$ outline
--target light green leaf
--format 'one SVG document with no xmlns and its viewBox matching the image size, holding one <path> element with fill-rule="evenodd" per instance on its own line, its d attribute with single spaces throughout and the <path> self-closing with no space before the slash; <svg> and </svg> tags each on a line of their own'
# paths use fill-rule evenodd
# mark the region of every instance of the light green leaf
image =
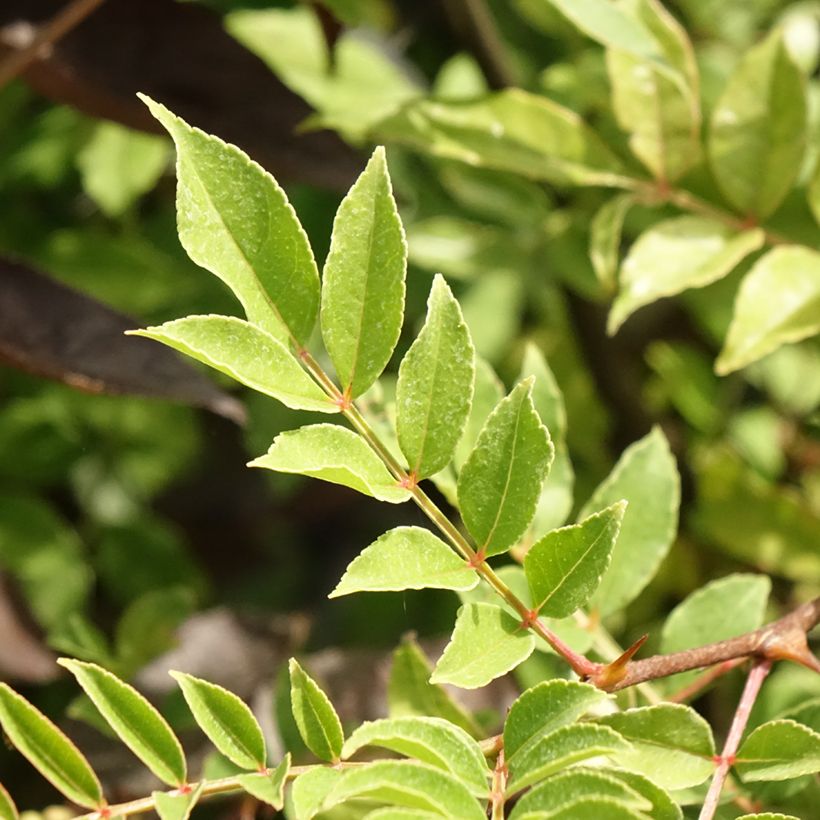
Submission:
<svg viewBox="0 0 820 820">
<path fill-rule="evenodd" d="M 747 814 L 735 819 L 737 820 L 801 820 L 795 816 L 778 813 L 765 812 L 760 814 Z"/>
<path fill-rule="evenodd" d="M 504 725 L 504 746 L 507 762 L 514 760 L 517 755 L 526 753 L 545 736 L 562 727 L 571 724 L 592 708 L 606 701 L 608 697 L 604 692 L 589 684 L 556 679 L 542 682 L 524 692 L 512 705 Z"/>
<path fill-rule="evenodd" d="M 368 813 L 365 817 L 365 820 L 431 820 L 442 817 L 438 812 L 428 812 L 417 809 L 413 809 L 394 807 L 384 807 Z"/>
<path fill-rule="evenodd" d="M 748 736 L 737 753 L 735 768 L 745 782 L 780 780 L 790 779 L 820 771 L 820 734 L 793 720 L 774 720 L 760 726 Z"/>
<path fill-rule="evenodd" d="M 478 582 L 478 575 L 455 552 L 429 530 L 419 527 L 398 527 L 385 533 L 369 546 L 351 563 L 337 586 L 328 597 L 332 598 L 360 591 L 393 591 L 430 588 L 461 590 L 473 589 Z"/>
<path fill-rule="evenodd" d="M 358 434 L 341 426 L 329 424 L 318 424 L 284 432 L 276 437 L 267 454 L 254 459 L 248 465 L 288 473 L 296 473 L 343 485 L 386 502 L 401 503 L 410 497 L 409 491 L 400 487 L 383 463 Z"/>
<path fill-rule="evenodd" d="M 597 588 L 610 562 L 613 549 L 617 540 L 627 503 L 621 501 L 577 524 L 551 531 L 533 545 L 525 556 L 524 566 L 532 596 L 534 608 L 550 616 L 558 618 L 567 617 L 586 604 Z"/>
<path fill-rule="evenodd" d="M 463 433 L 456 447 L 454 455 L 454 464 L 459 472 L 473 448 L 478 437 L 486 422 L 487 418 L 498 403 L 504 396 L 504 387 L 490 364 L 482 357 L 476 355 L 475 364 L 475 387 L 469 416 Z"/>
<path fill-rule="evenodd" d="M 428 717 L 405 717 L 366 722 L 355 731 L 345 743 L 342 752 L 342 758 L 347 759 L 365 746 L 378 746 L 424 762 L 448 772 L 465 783 L 476 796 L 486 798 L 488 794 L 490 772 L 480 747 L 464 730 L 440 718 Z"/>
<path fill-rule="evenodd" d="M 528 745 L 507 762 L 510 772 L 508 787 L 510 795 L 574 763 L 602 756 L 611 756 L 618 752 L 626 752 L 629 748 L 629 743 L 615 731 L 607 727 L 588 724 L 571 724 L 562 727 L 548 734 L 539 736 L 535 742 Z"/>
<path fill-rule="evenodd" d="M 291 793 L 294 810 L 294 817 L 300 820 L 311 820 L 322 808 L 329 794 L 343 775 L 341 771 L 328 767 L 316 767 L 295 778 Z"/>
<path fill-rule="evenodd" d="M 573 112 L 543 97 L 517 89 L 508 89 L 481 99 L 465 102 L 415 101 L 374 127 L 374 134 L 386 142 L 404 144 L 416 150 L 476 166 L 514 172 L 527 178 L 562 184 L 622 184 L 620 162 L 590 128 Z"/>
<path fill-rule="evenodd" d="M 82 806 L 93 809 L 101 806 L 104 802 L 101 785 L 87 760 L 57 726 L 5 683 L 0 683 L 0 725 L 10 741 L 33 766 L 68 799 Z M 0 812 L 9 812 L 11 817 L 15 817 L 14 808 L 4 789 L 0 793 Z"/>
<path fill-rule="evenodd" d="M 810 182 L 807 189 L 808 202 L 816 221 L 820 224 L 820 162 L 819 162 Z"/>
<path fill-rule="evenodd" d="M 617 611 L 636 598 L 653 576 L 676 536 L 680 495 L 680 481 L 675 462 L 661 428 L 655 428 L 650 434 L 627 448 L 610 474 L 595 491 L 580 513 L 581 519 L 622 499 L 626 500 L 629 505 L 624 515 L 618 540 L 613 552 L 610 566 L 592 600 L 603 616 Z"/>
<path fill-rule="evenodd" d="M 396 393 L 396 424 L 399 443 L 411 471 L 420 479 L 435 474 L 449 464 L 469 416 L 475 379 L 474 348 L 459 306 L 443 277 L 436 275 L 431 288 L 425 324 L 400 364 Z"/>
<path fill-rule="evenodd" d="M 108 217 L 117 217 L 123 214 L 140 196 L 153 188 L 168 163 L 170 151 L 166 139 L 126 128 L 116 123 L 104 121 L 97 124 L 91 137 L 77 156 L 77 165 L 80 171 L 84 190 Z"/>
<path fill-rule="evenodd" d="M 467 711 L 453 700 L 444 688 L 429 681 L 433 668 L 426 656 L 413 638 L 405 638 L 393 654 L 392 664 L 388 687 L 389 714 L 391 718 L 403 717 L 411 715 L 440 717 L 462 728 L 474 737 L 483 737 L 484 733 Z"/>
<path fill-rule="evenodd" d="M 530 341 L 525 346 L 519 381 L 534 377 L 532 392 L 533 405 L 542 422 L 547 428 L 554 443 L 565 440 L 566 428 L 566 412 L 563 396 L 554 375 L 541 351 L 537 345 Z"/>
<path fill-rule="evenodd" d="M 666 791 L 642 775 L 622 769 L 607 770 L 608 774 L 622 781 L 649 801 L 652 807 L 647 813 L 653 820 L 683 820 L 683 813 L 681 809 Z"/>
<path fill-rule="evenodd" d="M 19 820 L 19 816 L 15 805 L 8 792 L 0 782 L 0 820 Z"/>
<path fill-rule="evenodd" d="M 326 805 L 335 805 L 350 799 L 364 797 L 405 807 L 431 811 L 445 817 L 463 820 L 485 820 L 486 816 L 481 806 L 461 781 L 437 768 L 413 761 L 380 761 L 345 771 L 328 796 Z"/>
<path fill-rule="evenodd" d="M 624 768 L 644 775 L 663 788 L 678 789 L 699 785 L 713 773 L 715 749 L 711 729 L 704 719 L 688 706 L 668 704 L 632 709 L 598 718 L 597 723 L 613 728 L 632 744 L 628 749 L 621 750 L 614 756 L 617 763 Z"/>
<path fill-rule="evenodd" d="M 335 217 L 330 249 L 324 268 L 321 301 L 321 325 L 323 339 L 345 393 L 356 398 L 373 384 L 388 363 L 400 333 L 404 310 L 407 249 L 403 230 L 393 196 L 383 148 L 379 147 L 374 152 L 365 169 L 342 202 Z"/>
<path fill-rule="evenodd" d="M 748 51 L 732 75 L 713 111 L 707 147 L 713 173 L 718 184 L 731 204 L 742 213 L 764 219 L 775 211 L 791 188 L 800 169 L 806 140 L 806 102 L 803 76 L 783 44 L 780 31 L 775 30 L 766 40 Z"/>
<path fill-rule="evenodd" d="M 206 316 L 191 316 L 142 330 L 128 331 L 129 335 L 151 338 L 206 364 L 254 390 L 278 399 L 288 407 L 327 413 L 339 412 L 339 408 L 318 386 L 300 365 L 284 344 L 263 329 L 235 317 L 210 315 Z"/>
<path fill-rule="evenodd" d="M 580 768 L 574 768 L 568 771 L 557 774 L 527 792 L 518 800 L 509 816 L 509 820 L 518 820 L 536 813 L 550 813 L 583 798 L 609 798 L 629 808 L 639 811 L 652 807 L 647 799 L 618 778 L 607 772 Z"/>
<path fill-rule="evenodd" d="M 264 769 L 266 762 L 266 749 L 263 733 L 254 715 L 245 703 L 233 693 L 217 685 L 184 673 L 171 671 L 171 676 L 176 680 L 195 719 L 206 735 L 220 752 L 232 762 L 243 769 Z"/>
<path fill-rule="evenodd" d="M 785 344 L 796 342 L 820 332 L 820 253 L 805 247 L 795 246 L 780 246 L 770 251 L 758 260 L 743 280 L 736 300 L 732 319 L 723 349 L 715 364 L 717 374 L 725 375 L 748 365 Z"/>
<path fill-rule="evenodd" d="M 548 814 L 550 820 L 605 820 L 646 820 L 647 816 L 613 799 L 603 797 L 599 798 L 582 798 L 564 806 L 553 813 Z"/>
<path fill-rule="evenodd" d="M 597 279 L 608 294 L 614 292 L 617 287 L 616 274 L 618 265 L 623 226 L 627 212 L 636 203 L 633 193 L 622 193 L 611 198 L 597 211 L 590 224 L 589 254 Z"/>
<path fill-rule="evenodd" d="M 288 753 L 278 766 L 272 772 L 242 775 L 237 778 L 238 783 L 244 790 L 257 799 L 262 801 L 280 811 L 284 804 L 284 786 L 290 770 L 292 756 Z"/>
<path fill-rule="evenodd" d="M 514 668 L 531 654 L 535 646 L 535 639 L 531 632 L 522 628 L 521 623 L 498 606 L 484 603 L 467 603 L 459 609 L 452 637 L 437 664 L 431 679 L 431 683 L 447 683 L 467 689 L 479 688 Z"/>
<path fill-rule="evenodd" d="M 752 229 L 738 233 L 721 223 L 705 217 L 693 216 L 680 216 L 660 222 L 644 232 L 630 249 L 620 269 L 619 292 L 612 306 L 608 320 L 608 332 L 613 335 L 628 317 L 641 307 L 663 297 L 672 296 L 690 288 L 705 286 L 727 275 L 747 256 L 762 247 L 765 237 L 762 229 Z"/>
<path fill-rule="evenodd" d="M 318 271 L 307 237 L 283 191 L 272 176 L 237 148 L 190 126 L 159 103 L 140 95 L 152 113 L 170 133 L 177 147 L 177 215 L 180 240 L 193 261 L 211 271 L 229 286 L 241 303 L 249 320 L 281 340 L 291 336 L 300 344 L 305 344 L 315 324 L 319 307 L 320 289 Z"/>
<path fill-rule="evenodd" d="M 172 794 L 156 791 L 152 795 L 154 799 L 157 813 L 161 820 L 188 820 L 189 817 L 203 790 L 205 782 L 201 781 L 198 786 L 183 793 Z"/>
<path fill-rule="evenodd" d="M 302 738 L 310 750 L 319 758 L 335 763 L 339 760 L 344 740 L 343 730 L 337 714 L 327 696 L 316 683 L 302 668 L 294 658 L 289 663 L 291 686 L 291 704 L 293 715 Z"/>
<path fill-rule="evenodd" d="M 58 662 L 70 671 L 109 725 L 128 748 L 162 781 L 172 786 L 183 786 L 186 781 L 186 762 L 181 745 L 163 717 L 147 700 L 132 687 L 109 672 L 94 664 L 62 658 Z"/>
<path fill-rule="evenodd" d="M 458 482 L 458 498 L 461 515 L 480 552 L 488 556 L 503 552 L 515 543 L 526 530 L 533 517 L 540 492 L 554 455 L 554 449 L 547 430 L 541 423 L 532 401 L 532 379 L 523 381 L 498 405 L 488 419 L 470 455 L 462 468 Z"/>
</svg>

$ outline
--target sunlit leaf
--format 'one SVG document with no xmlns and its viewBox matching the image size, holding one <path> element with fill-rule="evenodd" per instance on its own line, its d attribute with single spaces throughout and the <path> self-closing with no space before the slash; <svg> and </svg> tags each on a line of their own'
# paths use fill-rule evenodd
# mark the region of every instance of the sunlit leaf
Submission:
<svg viewBox="0 0 820 820">
<path fill-rule="evenodd" d="M 622 193 L 613 197 L 596 212 L 590 224 L 589 255 L 597 278 L 603 288 L 608 292 L 614 292 L 617 287 L 616 276 L 624 221 L 627 213 L 635 202 L 634 194 Z"/>
<path fill-rule="evenodd" d="M 202 793 L 205 784 L 203 780 L 197 787 L 177 794 L 155 791 L 152 795 L 154 799 L 157 813 L 161 820 L 187 820 Z"/>
<path fill-rule="evenodd" d="M 327 696 L 316 683 L 301 667 L 295 659 L 291 659 L 289 665 L 291 685 L 291 704 L 293 715 L 303 740 L 308 747 L 318 758 L 336 763 L 340 758 L 344 736 L 339 718 Z"/>
<path fill-rule="evenodd" d="M 0 782 L 0 820 L 18 820 L 18 813 L 15 805 L 8 792 Z"/>
<path fill-rule="evenodd" d="M 262 801 L 280 811 L 284 804 L 284 786 L 290 770 L 292 756 L 288 753 L 279 765 L 271 772 L 265 773 L 241 775 L 236 779 L 242 788 L 257 799 Z"/>
<path fill-rule="evenodd" d="M 737 752 L 735 768 L 744 781 L 785 780 L 820 771 L 820 735 L 802 724 L 789 720 L 775 720 L 761 725 L 748 736 Z"/>
<path fill-rule="evenodd" d="M 324 804 L 328 795 L 342 776 L 342 771 L 329 767 L 318 767 L 309 770 L 295 778 L 291 792 L 294 814 L 300 820 L 309 820 L 319 812 Z"/>
</svg>

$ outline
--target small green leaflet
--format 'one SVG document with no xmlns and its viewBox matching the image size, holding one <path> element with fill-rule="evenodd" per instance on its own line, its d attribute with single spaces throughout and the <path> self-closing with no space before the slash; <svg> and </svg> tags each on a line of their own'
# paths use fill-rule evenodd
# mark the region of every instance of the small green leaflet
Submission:
<svg viewBox="0 0 820 820">
<path fill-rule="evenodd" d="M 619 537 L 612 554 L 611 562 L 591 602 L 604 616 L 617 611 L 636 598 L 653 576 L 671 546 L 677 531 L 680 490 L 679 474 L 667 441 L 659 427 L 626 449 L 610 474 L 595 491 L 580 513 L 580 520 L 624 498 L 630 504 L 624 514 Z"/>
<path fill-rule="evenodd" d="M 735 819 L 737 820 L 799 820 L 801 819 L 790 815 L 766 812 L 759 814 L 747 814 Z"/>
<path fill-rule="evenodd" d="M 362 394 L 379 376 L 389 360 L 400 334 L 404 308 L 407 249 L 403 230 L 394 201 L 383 148 L 378 146 L 360 176 L 340 205 L 334 222 L 330 250 L 324 268 L 321 301 L 321 325 L 323 339 L 345 393 L 354 398 Z"/>
<path fill-rule="evenodd" d="M 627 502 L 621 501 L 577 524 L 551 531 L 532 546 L 524 558 L 524 566 L 535 609 L 549 616 L 559 618 L 567 617 L 586 604 L 596 589 L 610 562 L 611 555 L 617 539 Z"/>
<path fill-rule="evenodd" d="M 254 797 L 270 805 L 280 811 L 284 805 L 284 786 L 290 770 L 291 762 L 291 756 L 289 752 L 279 765 L 272 771 L 268 773 L 249 774 L 238 776 L 237 781 L 242 788 Z"/>
<path fill-rule="evenodd" d="M 612 776 L 617 778 L 639 793 L 651 803 L 652 808 L 646 813 L 654 820 L 683 820 L 683 814 L 681 809 L 678 805 L 666 791 L 642 775 L 619 768 L 606 771 Z"/>
<path fill-rule="evenodd" d="M 183 793 L 171 794 L 164 792 L 155 791 L 152 795 L 154 799 L 157 813 L 161 820 L 187 820 L 201 795 L 205 782 L 201 781 L 198 786 Z"/>
<path fill-rule="evenodd" d="M 806 142 L 806 103 L 805 80 L 783 43 L 781 29 L 776 29 L 766 40 L 748 51 L 735 70 L 712 112 L 707 149 L 715 180 L 726 197 L 739 212 L 764 219 L 775 211 L 791 188 L 800 169 Z"/>
<path fill-rule="evenodd" d="M 206 364 L 257 391 L 276 398 L 290 408 L 335 413 L 340 410 L 300 366 L 284 344 L 263 329 L 235 317 L 210 315 L 206 316 L 190 316 L 143 330 L 129 331 L 128 335 L 142 336 L 153 339 Z"/>
<path fill-rule="evenodd" d="M 100 807 L 104 802 L 101 785 L 88 762 L 76 747 L 52 722 L 5 683 L 0 683 L 0 725 L 10 741 L 33 766 L 68 799 L 84 807 L 92 809 Z M 14 817 L 13 804 L 3 788 L 0 792 L 0 810 L 8 812 Z"/>
<path fill-rule="evenodd" d="M 193 261 L 214 273 L 231 288 L 241 303 L 249 320 L 283 341 L 291 336 L 300 344 L 305 344 L 315 324 L 319 308 L 320 290 L 318 270 L 307 237 L 283 191 L 269 174 L 239 149 L 190 126 L 159 103 L 140 95 L 152 113 L 170 133 L 177 147 L 177 215 L 180 240 Z"/>
<path fill-rule="evenodd" d="M 124 744 L 162 781 L 173 786 L 185 785 L 186 780 L 186 763 L 182 747 L 165 720 L 155 708 L 131 686 L 120 680 L 109 672 L 94 664 L 62 658 L 57 661 L 70 671 L 105 719 Z"/>
<path fill-rule="evenodd" d="M 430 588 L 461 590 L 473 589 L 478 582 L 478 575 L 455 552 L 429 530 L 419 527 L 398 527 L 385 533 L 369 546 L 351 563 L 337 586 L 328 597 L 333 598 L 359 591 L 394 591 Z"/>
<path fill-rule="evenodd" d="M 600 797 L 598 798 L 582 798 L 568 804 L 548 815 L 550 820 L 604 820 L 646 820 L 647 815 L 630 808 L 626 805 L 611 798 Z"/>
<path fill-rule="evenodd" d="M 221 753 L 240 768 L 258 770 L 266 766 L 266 749 L 262 731 L 252 712 L 244 702 L 233 693 L 219 686 L 184 673 L 171 671 L 171 676 L 176 680 L 195 719 L 206 735 Z"/>
<path fill-rule="evenodd" d="M 291 685 L 291 703 L 293 715 L 302 738 L 310 750 L 319 758 L 334 763 L 340 759 L 344 738 L 342 727 L 337 714 L 328 698 L 311 677 L 307 675 L 295 659 L 291 659 L 289 665 Z"/>
<path fill-rule="evenodd" d="M 347 428 L 331 424 L 318 424 L 284 432 L 276 437 L 267 454 L 250 461 L 249 466 L 305 475 L 346 486 L 385 502 L 400 503 L 411 497 L 409 491 L 399 485 L 380 459 L 360 436 Z"/>
<path fill-rule="evenodd" d="M 764 231 L 759 228 L 738 232 L 715 220 L 698 216 L 678 216 L 658 223 L 644 232 L 630 249 L 620 269 L 619 292 L 612 306 L 608 319 L 608 331 L 612 336 L 628 317 L 641 307 L 663 297 L 672 296 L 690 288 L 705 286 L 727 275 L 746 257 L 763 246 L 765 239 Z"/>
<path fill-rule="evenodd" d="M 437 275 L 434 279 L 428 301 L 426 322 L 401 363 L 396 390 L 396 425 L 399 443 L 412 473 L 419 479 L 435 474 L 445 467 L 451 460 L 470 413 L 475 375 L 475 351 L 459 306 L 443 277 Z"/>
<path fill-rule="evenodd" d="M 342 776 L 341 771 L 328 767 L 316 767 L 295 778 L 291 792 L 291 799 L 294 809 L 293 816 L 299 820 L 309 820 L 321 810 L 329 793 Z"/>
<path fill-rule="evenodd" d="M 734 312 L 723 349 L 715 364 L 715 370 L 720 375 L 725 375 L 748 365 L 785 344 L 793 343 L 820 332 L 820 253 L 805 247 L 795 246 L 781 246 L 773 249 L 759 259 L 744 278 L 735 302 Z"/>
<path fill-rule="evenodd" d="M 759 781 L 786 780 L 820 771 L 820 734 L 793 720 L 774 720 L 760 726 L 748 736 L 737 753 L 735 767 L 738 773 L 745 782 Z"/>
<path fill-rule="evenodd" d="M 616 273 L 617 273 L 622 232 L 626 214 L 635 202 L 633 193 L 622 193 L 613 197 L 597 211 L 590 225 L 589 255 L 597 278 L 605 292 L 612 293 L 617 289 Z"/>
<path fill-rule="evenodd" d="M 0 820 L 18 820 L 19 816 L 15 805 L 8 792 L 0 782 Z"/>
<path fill-rule="evenodd" d="M 448 683 L 466 689 L 479 688 L 514 668 L 532 654 L 535 646 L 535 637 L 530 631 L 522 628 L 521 623 L 498 606 L 484 603 L 467 603 L 459 609 L 452 637 L 437 664 L 430 680 L 434 683 Z"/>
<path fill-rule="evenodd" d="M 428 812 L 416 809 L 412 809 L 396 807 L 384 807 L 368 813 L 365 820 L 436 820 L 442 816 L 437 812 Z"/>
<path fill-rule="evenodd" d="M 532 392 L 533 404 L 542 422 L 547 428 L 554 443 L 565 440 L 567 421 L 563 396 L 552 371 L 539 347 L 529 340 L 525 346 L 519 378 L 519 382 L 534 376 Z"/>
<path fill-rule="evenodd" d="M 440 718 L 428 717 L 405 717 L 379 720 L 362 724 L 345 742 L 342 752 L 342 759 L 348 759 L 364 746 L 378 746 L 421 761 L 448 772 L 465 783 L 475 796 L 487 798 L 490 772 L 480 746 L 464 730 Z"/>
<path fill-rule="evenodd" d="M 597 723 L 613 728 L 629 741 L 632 746 L 618 752 L 614 757 L 619 766 L 644 775 L 663 788 L 678 789 L 695 786 L 705 781 L 714 771 L 713 757 L 715 750 L 711 729 L 704 719 L 689 707 L 678 704 L 667 703 L 654 706 L 633 709 L 596 719 Z"/>
<path fill-rule="evenodd" d="M 520 383 L 495 409 L 488 419 L 470 455 L 462 468 L 458 481 L 458 496 L 461 515 L 480 552 L 486 556 L 498 554 L 512 546 L 523 534 L 533 517 L 540 492 L 554 455 L 554 449 L 547 430 L 540 421 L 532 400 L 532 378 Z"/>
</svg>

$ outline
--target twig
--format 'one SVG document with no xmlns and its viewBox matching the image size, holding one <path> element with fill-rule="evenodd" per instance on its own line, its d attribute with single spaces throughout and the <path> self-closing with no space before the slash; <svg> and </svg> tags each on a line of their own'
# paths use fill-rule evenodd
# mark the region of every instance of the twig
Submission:
<svg viewBox="0 0 820 820">
<path fill-rule="evenodd" d="M 728 660 L 709 669 L 699 676 L 689 684 L 668 697 L 669 702 L 683 703 L 694 697 L 716 680 L 736 668 L 744 662 L 746 658 L 735 658 L 737 659 Z"/>
<path fill-rule="evenodd" d="M 506 787 L 508 775 L 507 765 L 506 767 L 503 745 L 498 754 L 493 773 L 490 797 L 490 820 L 504 820 L 504 808 Z"/>
</svg>

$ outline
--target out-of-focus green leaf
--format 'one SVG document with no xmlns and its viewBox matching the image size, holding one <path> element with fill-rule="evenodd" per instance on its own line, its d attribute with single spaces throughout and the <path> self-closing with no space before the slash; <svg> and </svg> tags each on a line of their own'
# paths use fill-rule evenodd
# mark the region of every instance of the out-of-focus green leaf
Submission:
<svg viewBox="0 0 820 820">
<path fill-rule="evenodd" d="M 820 164 L 819 162 L 817 168 L 809 184 L 807 191 L 809 205 L 816 220 L 820 224 Z"/>
<path fill-rule="evenodd" d="M 379 147 L 374 152 L 367 166 L 340 205 L 335 218 L 330 249 L 323 273 L 320 317 L 323 339 L 344 391 L 355 399 L 368 389 L 381 373 L 389 360 L 400 334 L 404 310 L 407 247 L 393 196 L 383 148 Z"/>
<path fill-rule="evenodd" d="M 0 724 L 7 737 L 35 768 L 65 796 L 79 805 L 89 808 L 100 808 L 104 802 L 101 786 L 97 777 L 85 758 L 74 745 L 52 722 L 5 683 L 0 683 Z M 3 789 L 3 800 L 5 810 L 14 816 L 13 805 Z"/>
<path fill-rule="evenodd" d="M 336 769 L 328 767 L 316 767 L 295 778 L 291 792 L 294 814 L 300 820 L 309 820 L 320 811 L 328 795 L 342 776 L 342 772 Z"/>
<path fill-rule="evenodd" d="M 600 820 L 604 817 L 608 820 L 645 820 L 646 815 L 631 808 L 623 803 L 611 798 L 601 797 L 592 797 L 588 798 L 581 798 L 565 805 L 548 815 L 551 820 Z"/>
<path fill-rule="evenodd" d="M 478 355 L 475 361 L 475 388 L 469 416 L 463 433 L 456 447 L 454 455 L 454 465 L 459 472 L 472 450 L 479 435 L 492 411 L 504 396 L 504 386 L 489 363 Z"/>
<path fill-rule="evenodd" d="M 0 820 L 18 820 L 18 813 L 15 805 L 8 792 L 0 782 Z"/>
<path fill-rule="evenodd" d="M 401 362 L 396 391 L 396 425 L 399 443 L 412 473 L 420 480 L 438 472 L 450 462 L 458 442 L 462 435 L 470 412 L 475 378 L 475 352 L 459 306 L 442 276 L 436 275 L 430 292 L 426 323 Z"/>
<path fill-rule="evenodd" d="M 249 320 L 281 340 L 292 336 L 299 343 L 305 343 L 315 324 L 319 308 L 320 289 L 318 270 L 306 235 L 284 192 L 270 175 L 237 148 L 190 126 L 163 106 L 143 96 L 151 112 L 170 133 L 177 147 L 177 209 L 179 238 L 192 260 L 214 273 L 231 288 L 241 303 Z"/>
<path fill-rule="evenodd" d="M 242 788 L 257 799 L 262 801 L 280 811 L 284 804 L 284 788 L 291 764 L 291 757 L 289 752 L 282 761 L 272 772 L 255 774 L 242 775 L 238 777 L 238 781 Z"/>
<path fill-rule="evenodd" d="M 629 251 L 620 269 L 619 292 L 611 309 L 608 320 L 608 332 L 613 335 L 627 318 L 639 308 L 662 297 L 671 296 L 693 287 L 703 287 L 725 276 L 745 258 L 764 244 L 764 232 L 758 228 L 737 233 L 723 224 L 709 218 L 696 216 L 679 216 L 657 224 L 642 234 Z"/>
<path fill-rule="evenodd" d="M 340 758 L 344 737 L 340 721 L 329 699 L 316 683 L 302 668 L 295 659 L 291 659 L 289 664 L 291 685 L 291 704 L 293 715 L 303 740 L 311 751 L 318 757 L 326 761 L 337 762 Z"/>
<path fill-rule="evenodd" d="M 350 487 L 360 492 L 391 503 L 401 503 L 410 497 L 409 491 L 399 486 L 380 459 L 360 436 L 344 427 L 330 424 L 317 424 L 282 433 L 276 437 L 268 453 L 251 461 L 248 465 L 282 472 L 302 474 Z"/>
<path fill-rule="evenodd" d="M 744 781 L 785 780 L 820 771 L 820 735 L 803 725 L 791 720 L 775 720 L 761 725 L 748 736 L 738 751 L 735 766 Z"/>
<path fill-rule="evenodd" d="M 635 201 L 634 195 L 630 193 L 622 193 L 611 198 L 596 212 L 590 224 L 589 255 L 598 281 L 607 293 L 614 293 L 617 287 L 616 275 L 618 267 L 620 246 L 624 221 L 627 213 Z"/>
<path fill-rule="evenodd" d="M 734 313 L 723 349 L 714 366 L 719 375 L 725 375 L 748 365 L 785 344 L 796 342 L 815 334 L 820 330 L 820 253 L 803 246 L 782 246 L 773 249 L 759 259 L 744 278 L 735 303 Z"/>
<path fill-rule="evenodd" d="M 153 792 L 156 810 L 161 820 L 187 820 L 202 793 L 205 784 L 203 780 L 198 786 L 183 793 L 173 794 L 157 791 Z"/>
<path fill-rule="evenodd" d="M 676 465 L 665 436 L 658 427 L 649 434 L 626 449 L 610 474 L 595 491 L 579 515 L 580 520 L 624 498 L 628 503 L 610 565 L 591 603 L 605 615 L 617 611 L 636 598 L 653 576 L 676 536 L 680 495 L 680 481 Z"/>
<path fill-rule="evenodd" d="M 781 33 L 777 30 L 764 41 L 749 51 L 735 70 L 713 111 L 707 147 L 713 173 L 719 186 L 732 205 L 742 213 L 763 219 L 775 211 L 791 188 L 801 166 L 806 138 L 806 103 L 803 77 L 783 44 Z"/>
<path fill-rule="evenodd" d="M 460 608 L 451 639 L 438 662 L 430 679 L 431 683 L 448 683 L 466 689 L 479 688 L 509 671 L 529 657 L 535 646 L 535 639 L 529 630 L 522 629 L 522 624 L 497 605 L 482 603 L 468 603 Z"/>
<path fill-rule="evenodd" d="M 369 546 L 351 563 L 337 586 L 329 596 L 333 598 L 359 591 L 393 591 L 430 588 L 461 590 L 473 589 L 478 582 L 478 575 L 452 549 L 430 531 L 420 527 L 398 527 L 385 533 Z"/>
<path fill-rule="evenodd" d="M 182 747 L 165 720 L 153 706 L 132 687 L 100 667 L 93 664 L 63 658 L 58 662 L 70 671 L 108 723 L 122 741 L 158 778 L 172 786 L 183 786 L 186 781 L 186 763 Z"/>
<path fill-rule="evenodd" d="M 525 297 L 520 276 L 512 264 L 503 268 L 485 272 L 459 297 L 463 315 L 468 326 L 478 355 L 492 362 L 497 362 L 506 351 L 518 331 Z"/>
</svg>

